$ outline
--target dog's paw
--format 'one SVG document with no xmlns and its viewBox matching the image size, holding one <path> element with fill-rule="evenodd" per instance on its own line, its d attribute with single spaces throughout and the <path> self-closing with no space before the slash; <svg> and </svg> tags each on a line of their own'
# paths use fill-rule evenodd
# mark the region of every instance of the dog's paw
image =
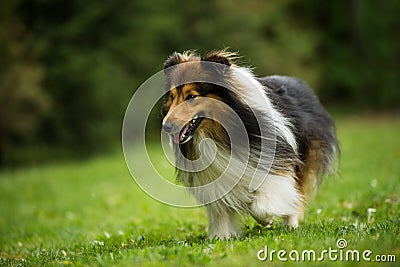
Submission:
<svg viewBox="0 0 400 267">
<path fill-rule="evenodd" d="M 236 238 L 240 236 L 241 232 L 239 231 L 230 231 L 226 232 L 221 231 L 217 232 L 213 232 L 209 233 L 209 239 L 212 240 L 216 240 L 214 239 L 220 240 L 224 240 L 232 238 Z"/>
<path fill-rule="evenodd" d="M 299 222 L 298 217 L 300 217 L 296 214 L 297 215 L 291 215 L 283 217 L 284 223 L 289 226 L 294 228 L 298 228 Z"/>
</svg>

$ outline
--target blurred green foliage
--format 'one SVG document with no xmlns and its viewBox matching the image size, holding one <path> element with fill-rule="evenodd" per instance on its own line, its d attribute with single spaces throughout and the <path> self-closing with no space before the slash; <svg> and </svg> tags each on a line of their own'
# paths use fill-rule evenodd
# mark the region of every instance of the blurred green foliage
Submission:
<svg viewBox="0 0 400 267">
<path fill-rule="evenodd" d="M 225 0 L 150 1 L 138 0 L 134 1 L 112 0 L 100 1 L 2 0 L 0 4 L 0 132 L 0 166 L 38 161 L 56 157 L 60 154 L 85 155 L 106 150 L 120 142 L 121 129 L 124 112 L 131 96 L 139 85 L 153 74 L 161 69 L 163 61 L 171 52 L 193 49 L 203 52 L 214 49 L 221 49 L 227 46 L 243 55 L 243 63 L 254 67 L 257 75 L 278 74 L 298 76 L 312 85 L 325 103 L 357 105 L 367 107 L 394 108 L 400 100 L 400 92 L 395 85 L 400 83 L 399 66 L 400 46 L 398 16 L 400 9 L 400 2 L 395 0 L 381 1 L 298 1 L 294 0 L 274 1 L 251 0 L 238 2 Z"/>
</svg>

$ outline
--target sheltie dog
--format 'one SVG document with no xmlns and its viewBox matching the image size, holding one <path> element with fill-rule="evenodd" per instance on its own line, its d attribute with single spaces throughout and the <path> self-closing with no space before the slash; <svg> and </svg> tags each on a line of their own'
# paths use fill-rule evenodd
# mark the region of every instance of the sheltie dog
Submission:
<svg viewBox="0 0 400 267">
<path fill-rule="evenodd" d="M 164 73 L 166 77 L 166 90 L 162 108 L 162 129 L 171 136 L 171 143 L 175 153 L 178 179 L 186 186 L 200 204 L 206 207 L 209 225 L 209 237 L 226 238 L 240 235 L 239 214 L 248 213 L 261 225 L 266 226 L 272 223 L 274 217 L 281 217 L 288 226 L 297 227 L 299 219 L 303 219 L 303 208 L 306 201 L 313 197 L 324 175 L 328 172 L 334 172 L 339 149 L 334 123 L 313 92 L 303 81 L 296 78 L 283 76 L 271 76 L 256 78 L 250 69 L 236 65 L 238 54 L 224 51 L 210 51 L 201 57 L 193 52 L 173 53 L 164 64 Z"/>
</svg>

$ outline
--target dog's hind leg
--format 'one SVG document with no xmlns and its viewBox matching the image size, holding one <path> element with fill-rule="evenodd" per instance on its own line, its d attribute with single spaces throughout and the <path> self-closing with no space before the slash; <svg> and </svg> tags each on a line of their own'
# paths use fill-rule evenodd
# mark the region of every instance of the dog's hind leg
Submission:
<svg viewBox="0 0 400 267">
<path fill-rule="evenodd" d="M 253 201 L 249 207 L 250 213 L 256 221 L 265 226 L 269 225 L 273 217 L 275 216 L 284 218 L 284 222 L 291 226 L 296 227 L 298 226 L 298 219 L 302 217 L 302 212 L 303 206 L 301 193 L 296 189 L 296 182 L 293 177 L 280 175 L 270 175 L 258 189 L 254 192 Z"/>
<path fill-rule="evenodd" d="M 300 201 L 297 206 L 297 209 L 298 213 L 286 216 L 283 216 L 283 221 L 285 224 L 294 228 L 297 228 L 299 223 L 299 220 L 302 220 L 304 216 L 304 205 L 303 201 Z"/>
</svg>

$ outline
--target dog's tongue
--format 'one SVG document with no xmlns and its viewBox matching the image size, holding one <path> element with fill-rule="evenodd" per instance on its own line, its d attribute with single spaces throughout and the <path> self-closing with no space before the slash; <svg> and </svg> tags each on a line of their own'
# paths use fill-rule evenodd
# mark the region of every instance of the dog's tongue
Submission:
<svg viewBox="0 0 400 267">
<path fill-rule="evenodd" d="M 182 130 L 174 134 L 173 135 L 173 141 L 177 144 L 178 144 L 183 140 L 184 136 L 187 132 L 190 126 L 188 125 L 190 124 L 186 124 Z"/>
<path fill-rule="evenodd" d="M 174 143 L 179 144 L 180 140 L 180 132 L 176 132 L 178 133 L 173 134 L 173 139 Z"/>
</svg>

